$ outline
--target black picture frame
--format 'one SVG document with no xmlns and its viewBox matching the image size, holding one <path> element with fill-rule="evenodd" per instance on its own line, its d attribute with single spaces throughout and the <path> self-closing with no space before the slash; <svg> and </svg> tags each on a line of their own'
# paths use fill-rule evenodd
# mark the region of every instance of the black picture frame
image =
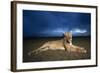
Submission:
<svg viewBox="0 0 100 73">
<path fill-rule="evenodd" d="M 98 34 L 97 29 L 98 15 L 97 14 L 98 10 L 97 6 L 83 5 L 79 5 L 69 4 L 65 4 L 51 3 L 36 2 L 32 2 L 20 1 L 12 1 L 11 4 L 11 71 L 15 72 L 24 71 L 29 71 L 42 70 L 46 70 L 57 69 L 61 69 L 76 68 L 91 67 L 96 67 L 98 64 L 98 60 L 97 51 L 98 53 L 97 46 L 97 37 L 98 39 L 97 34 Z M 17 7 L 18 9 L 17 5 L 20 4 L 25 5 L 23 4 L 28 5 L 38 5 L 36 6 L 40 5 L 47 6 L 51 6 L 66 7 L 72 7 L 81 8 L 85 8 L 94 9 L 95 13 L 95 26 L 96 28 L 95 27 L 96 31 L 95 29 L 96 33 L 95 37 L 96 35 L 95 42 L 96 40 L 95 47 L 96 45 L 95 50 L 95 64 L 88 65 L 84 65 L 72 66 L 66 66 L 62 67 L 64 66 L 59 67 L 55 67 L 45 68 L 37 68 L 23 69 L 17 69 L 17 63 L 18 65 L 17 58 L 17 54 L 18 56 L 17 51 L 18 47 L 17 46 L 17 41 L 18 43 L 17 38 L 18 40 L 17 33 L 17 27 L 18 29 L 17 24 L 18 24 L 17 17 Z"/>
</svg>

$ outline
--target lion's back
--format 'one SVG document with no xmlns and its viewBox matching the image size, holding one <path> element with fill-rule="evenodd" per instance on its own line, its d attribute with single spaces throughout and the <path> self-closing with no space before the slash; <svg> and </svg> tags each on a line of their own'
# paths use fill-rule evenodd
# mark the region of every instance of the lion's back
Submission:
<svg viewBox="0 0 100 73">
<path fill-rule="evenodd" d="M 49 41 L 48 43 L 48 46 L 50 46 L 50 48 L 54 48 L 52 49 L 57 48 L 63 48 L 63 41 L 61 40 L 57 40 L 53 41 Z"/>
</svg>

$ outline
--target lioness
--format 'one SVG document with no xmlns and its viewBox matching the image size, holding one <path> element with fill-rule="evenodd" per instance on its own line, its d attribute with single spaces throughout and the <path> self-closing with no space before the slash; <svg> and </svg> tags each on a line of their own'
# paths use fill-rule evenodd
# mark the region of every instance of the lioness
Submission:
<svg viewBox="0 0 100 73">
<path fill-rule="evenodd" d="M 37 54 L 44 51 L 51 50 L 62 50 L 70 52 L 77 52 L 86 53 L 86 50 L 83 48 L 76 46 L 72 44 L 72 33 L 68 32 L 65 32 L 64 34 L 64 38 L 60 40 L 50 41 L 49 41 L 45 43 L 39 48 L 28 53 L 28 55 L 31 55 L 32 53 Z"/>
</svg>

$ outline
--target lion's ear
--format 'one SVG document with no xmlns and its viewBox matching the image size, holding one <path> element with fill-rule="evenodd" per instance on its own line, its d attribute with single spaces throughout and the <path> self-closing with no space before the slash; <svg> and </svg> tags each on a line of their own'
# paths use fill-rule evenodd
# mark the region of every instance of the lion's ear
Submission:
<svg viewBox="0 0 100 73">
<path fill-rule="evenodd" d="M 67 34 L 67 32 L 62 33 L 64 34 L 65 37 Z"/>
<path fill-rule="evenodd" d="M 73 33 L 69 32 L 69 36 L 72 36 L 72 34 Z"/>
<path fill-rule="evenodd" d="M 66 32 L 65 31 L 64 36 L 70 36 L 71 38 L 72 34 L 71 32 Z"/>
</svg>

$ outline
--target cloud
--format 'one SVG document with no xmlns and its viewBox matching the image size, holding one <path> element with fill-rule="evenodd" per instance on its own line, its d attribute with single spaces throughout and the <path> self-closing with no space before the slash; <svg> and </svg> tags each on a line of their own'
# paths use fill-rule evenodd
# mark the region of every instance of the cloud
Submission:
<svg viewBox="0 0 100 73">
<path fill-rule="evenodd" d="M 48 29 L 44 31 L 41 32 L 44 33 L 52 33 L 56 34 L 57 33 L 61 33 L 68 32 L 67 28 L 65 31 L 65 29 L 57 28 L 55 29 L 50 29 L 52 30 Z"/>
<path fill-rule="evenodd" d="M 76 29 L 72 29 L 70 32 L 74 33 L 72 34 L 77 34 L 82 33 L 80 34 L 85 33 L 88 31 L 84 29 L 74 28 Z"/>
<path fill-rule="evenodd" d="M 63 32 L 67 31 L 69 30 L 59 29 L 55 29 L 57 30 L 52 30 L 52 32 L 57 33 L 65 33 Z"/>
<path fill-rule="evenodd" d="M 85 29 L 74 28 L 70 31 L 71 30 L 67 29 L 55 28 L 57 29 L 47 30 L 40 32 L 41 36 L 43 35 L 44 36 L 62 36 L 64 32 L 70 32 L 74 35 L 72 36 L 81 36 L 79 35 L 83 36 L 86 35 L 88 31 Z"/>
</svg>

